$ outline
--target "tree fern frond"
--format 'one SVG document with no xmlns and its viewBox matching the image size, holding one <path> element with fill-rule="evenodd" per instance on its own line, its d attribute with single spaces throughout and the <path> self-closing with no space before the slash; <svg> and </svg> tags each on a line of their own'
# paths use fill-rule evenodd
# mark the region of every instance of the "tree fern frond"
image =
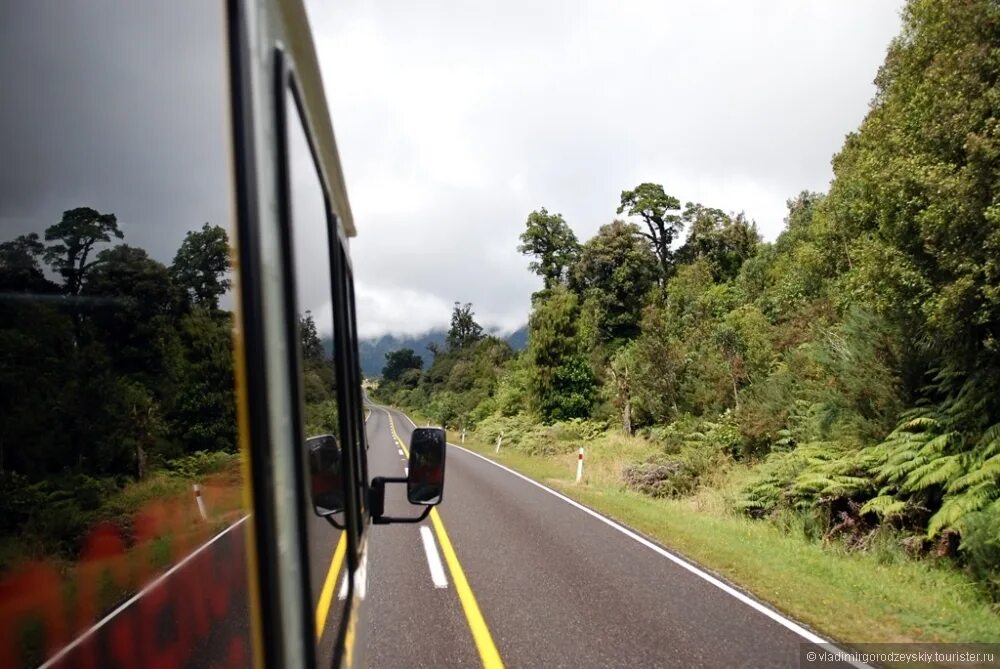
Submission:
<svg viewBox="0 0 1000 669">
<path fill-rule="evenodd" d="M 1000 422 L 985 430 L 979 440 L 979 448 L 982 449 L 982 454 L 984 458 L 989 458 L 994 455 L 1000 454 Z"/>
<path fill-rule="evenodd" d="M 863 505 L 860 510 L 861 515 L 871 512 L 876 513 L 879 517 L 884 518 L 902 514 L 907 505 L 905 501 L 896 500 L 892 495 L 880 495 L 873 498 Z"/>
<path fill-rule="evenodd" d="M 945 528 L 958 526 L 962 518 L 968 514 L 981 510 L 997 498 L 997 486 L 989 484 L 981 484 L 962 493 L 948 498 L 937 512 L 931 518 L 928 523 L 928 537 L 933 538 Z"/>
<path fill-rule="evenodd" d="M 936 485 L 945 484 L 963 475 L 964 469 L 961 457 L 956 455 L 937 458 L 913 470 L 907 477 L 902 487 L 902 491 L 911 492 L 922 491 Z"/>
<path fill-rule="evenodd" d="M 871 487 L 871 482 L 868 478 L 847 476 L 837 476 L 829 482 L 827 486 L 822 489 L 821 494 L 825 496 L 840 496 L 838 497 L 852 496 Z"/>
<path fill-rule="evenodd" d="M 991 482 L 1000 484 L 1000 453 L 987 460 L 976 468 L 955 479 L 947 488 L 948 493 L 957 493 L 964 489 L 988 482 Z"/>
<path fill-rule="evenodd" d="M 963 435 L 959 432 L 955 431 L 951 431 L 936 436 L 928 441 L 921 449 L 921 454 L 927 456 L 932 457 L 938 455 L 942 455 L 957 445 L 959 449 L 964 441 Z"/>
<path fill-rule="evenodd" d="M 925 415 L 915 417 L 905 422 L 894 430 L 892 434 L 905 431 L 907 432 L 919 429 L 926 431 L 939 429 L 941 425 L 940 421 Z"/>
</svg>

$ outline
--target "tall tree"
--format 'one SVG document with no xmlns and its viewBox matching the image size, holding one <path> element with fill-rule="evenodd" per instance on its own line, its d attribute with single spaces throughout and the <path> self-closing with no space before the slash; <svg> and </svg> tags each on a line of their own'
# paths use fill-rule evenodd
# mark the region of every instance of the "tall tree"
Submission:
<svg viewBox="0 0 1000 669">
<path fill-rule="evenodd" d="M 884 281 L 880 293 L 896 304 L 904 304 L 921 331 L 919 335 L 959 369 L 969 371 L 987 363 L 1000 369 L 1000 207 L 1000 179 L 1000 100 L 997 81 L 1000 70 L 1000 6 L 993 0 L 913 0 L 904 7 L 902 33 L 893 40 L 876 79 L 876 95 L 868 114 L 858 131 L 850 135 L 833 163 L 835 176 L 826 204 L 836 229 L 851 243 L 853 271 L 873 276 L 886 272 L 900 280 Z M 910 292 L 914 276 L 929 285 L 929 294 L 915 295 Z"/>
<path fill-rule="evenodd" d="M 620 221 L 615 221 L 601 227 L 596 235 L 583 246 L 580 260 L 574 268 L 573 283 L 595 310 L 597 337 L 600 343 L 631 339 L 638 335 L 645 295 L 656 284 L 657 260 L 648 246 L 641 238 L 638 226 Z"/>
<path fill-rule="evenodd" d="M 168 269 L 161 263 L 151 258 L 144 249 L 123 244 L 99 253 L 81 291 L 84 296 L 113 299 L 101 301 L 87 313 L 88 338 L 103 343 L 116 370 L 122 373 L 140 375 L 149 388 L 155 388 L 169 370 L 170 347 L 176 338 L 176 290 L 172 283 Z"/>
<path fill-rule="evenodd" d="M 38 260 L 44 255 L 45 248 L 37 233 L 31 233 L 26 235 L 22 235 L 11 241 L 0 243 L 0 290 L 25 291 L 31 292 L 46 291 L 53 285 L 45 277 Z"/>
<path fill-rule="evenodd" d="M 311 311 L 307 310 L 304 315 L 299 318 L 299 331 L 301 350 L 301 354 L 304 361 L 321 361 L 324 356 L 323 346 Z"/>
<path fill-rule="evenodd" d="M 80 293 L 86 274 L 94 265 L 100 263 L 99 259 L 87 262 L 96 244 L 110 242 L 112 238 L 122 239 L 124 235 L 119 228 L 115 214 L 102 214 L 90 207 L 82 207 L 65 211 L 60 223 L 50 226 L 45 232 L 45 241 L 58 242 L 49 246 L 45 252 L 45 259 L 64 279 L 64 291 L 67 295 L 76 296 Z"/>
<path fill-rule="evenodd" d="M 394 381 L 400 379 L 407 370 L 421 370 L 423 365 L 423 360 L 411 348 L 404 348 L 384 354 L 386 362 L 382 370 L 382 376 L 385 381 Z"/>
<path fill-rule="evenodd" d="M 625 435 L 630 437 L 633 433 L 633 386 L 635 378 L 635 369 L 637 365 L 634 344 L 629 344 L 618 350 L 612 357 L 608 366 L 608 372 L 611 381 L 615 405 L 621 412 L 622 428 Z"/>
<path fill-rule="evenodd" d="M 456 301 L 453 310 L 450 327 L 447 337 L 447 342 L 449 349 L 454 350 L 465 348 L 477 342 L 483 338 L 483 328 L 475 321 L 471 303 L 462 304 Z"/>
<path fill-rule="evenodd" d="M 578 297 L 563 286 L 558 286 L 536 304 L 529 320 L 529 335 L 528 356 L 532 363 L 530 386 L 534 402 L 545 422 L 588 416 L 596 395 L 596 385 L 586 358 L 581 352 L 577 336 L 576 320 L 579 312 Z"/>
<path fill-rule="evenodd" d="M 679 213 L 680 206 L 680 202 L 677 198 L 665 193 L 662 185 L 645 182 L 630 190 L 622 191 L 617 213 L 641 217 L 648 231 L 639 233 L 651 243 L 660 265 L 660 280 L 661 284 L 671 275 L 673 259 L 671 245 L 683 226 L 683 222 Z"/>
<path fill-rule="evenodd" d="M 574 233 L 560 214 L 549 214 L 544 207 L 539 210 L 531 212 L 528 217 L 525 231 L 519 236 L 522 244 L 518 246 L 518 252 L 535 257 L 529 265 L 530 270 L 543 277 L 544 287 L 547 291 L 560 283 L 565 283 L 569 269 L 577 259 L 580 251 L 580 246 Z"/>
<path fill-rule="evenodd" d="M 727 281 L 734 278 L 745 261 L 754 255 L 761 238 L 754 222 L 748 221 L 743 213 L 732 216 L 726 214 L 719 209 L 706 207 L 700 204 L 687 203 L 682 218 L 688 228 L 688 235 L 684 245 L 676 253 L 677 262 L 692 262 L 699 258 L 705 258 L 712 267 L 714 277 L 718 281 Z"/>
<path fill-rule="evenodd" d="M 200 231 L 189 231 L 176 254 L 171 267 L 171 271 L 177 283 L 194 303 L 213 310 L 217 309 L 219 298 L 231 287 L 231 281 L 226 275 L 229 268 L 229 246 L 227 233 L 222 227 L 213 226 L 206 222 Z"/>
</svg>

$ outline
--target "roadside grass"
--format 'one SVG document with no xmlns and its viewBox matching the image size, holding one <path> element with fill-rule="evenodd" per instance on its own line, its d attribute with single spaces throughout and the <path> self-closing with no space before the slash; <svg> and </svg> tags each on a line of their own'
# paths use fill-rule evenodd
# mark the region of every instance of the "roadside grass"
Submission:
<svg viewBox="0 0 1000 669">
<path fill-rule="evenodd" d="M 751 474 L 748 467 L 733 465 L 717 469 L 693 495 L 676 499 L 656 499 L 627 490 L 621 480 L 621 467 L 646 455 L 642 441 L 609 434 L 587 443 L 584 482 L 575 485 L 576 454 L 542 457 L 502 448 L 497 456 L 493 446 L 468 436 L 464 446 L 531 477 L 653 539 L 736 584 L 790 616 L 829 637 L 843 643 L 962 642 L 995 642 L 1000 639 L 1000 618 L 974 583 L 953 567 L 932 561 L 910 559 L 888 535 L 871 552 L 848 551 L 837 543 L 825 545 L 809 538 L 794 522 L 783 524 L 746 518 L 731 511 L 733 494 Z"/>
</svg>

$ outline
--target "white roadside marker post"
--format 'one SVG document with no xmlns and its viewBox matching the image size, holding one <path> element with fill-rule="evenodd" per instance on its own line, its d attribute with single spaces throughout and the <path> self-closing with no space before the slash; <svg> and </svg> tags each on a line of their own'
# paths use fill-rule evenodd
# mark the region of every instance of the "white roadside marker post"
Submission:
<svg viewBox="0 0 1000 669">
<path fill-rule="evenodd" d="M 503 437 L 502 431 L 498 437 L 495 452 L 495 454 L 498 454 L 500 449 Z"/>
<path fill-rule="evenodd" d="M 465 443 L 465 439 L 466 433 L 465 429 L 463 428 L 461 435 L 461 443 L 463 444 Z"/>
<path fill-rule="evenodd" d="M 584 456 L 584 448 L 580 447 L 578 451 L 578 455 L 576 477 L 576 483 L 580 483 L 582 479 L 583 472 Z"/>
<path fill-rule="evenodd" d="M 193 491 L 194 489 L 196 503 L 200 514 L 203 520 L 207 520 L 207 516 L 202 496 L 201 495 L 201 488 L 199 484 L 193 484 Z"/>
</svg>

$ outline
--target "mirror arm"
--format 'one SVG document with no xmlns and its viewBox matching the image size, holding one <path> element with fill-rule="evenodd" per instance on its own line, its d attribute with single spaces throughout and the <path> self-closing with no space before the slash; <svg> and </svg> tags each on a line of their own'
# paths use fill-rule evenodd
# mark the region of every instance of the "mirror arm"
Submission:
<svg viewBox="0 0 1000 669">
<path fill-rule="evenodd" d="M 407 477 L 375 477 L 372 481 L 369 496 L 369 507 L 373 524 L 408 523 L 418 523 L 425 519 L 433 507 L 425 506 L 422 514 L 416 517 L 402 518 L 384 516 L 385 483 L 407 483 Z"/>
<path fill-rule="evenodd" d="M 417 523 L 423 521 L 429 514 L 433 506 L 425 506 L 423 511 L 419 516 L 403 518 L 399 517 L 391 517 L 385 516 L 373 517 L 372 522 L 376 524 L 405 523 Z"/>
</svg>

